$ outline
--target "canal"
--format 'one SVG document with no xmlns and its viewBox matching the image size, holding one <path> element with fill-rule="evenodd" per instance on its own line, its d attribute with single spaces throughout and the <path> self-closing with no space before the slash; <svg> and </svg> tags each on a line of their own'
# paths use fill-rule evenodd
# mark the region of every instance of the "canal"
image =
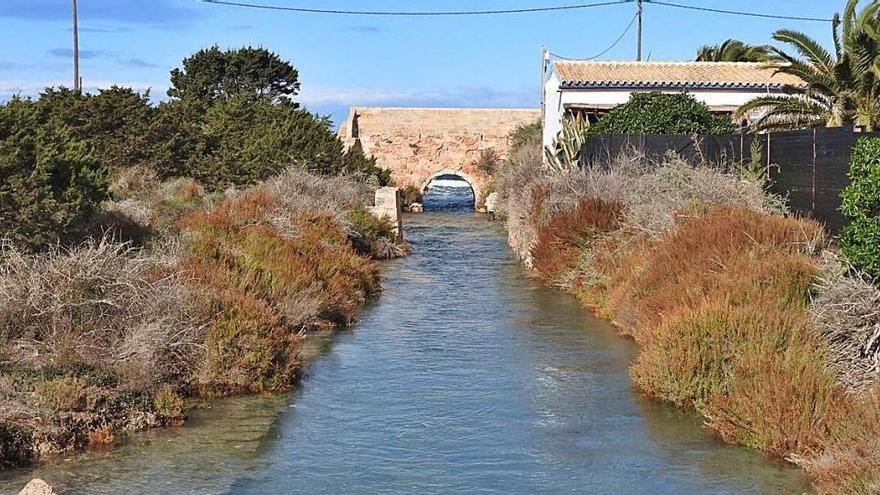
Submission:
<svg viewBox="0 0 880 495">
<path fill-rule="evenodd" d="M 406 216 L 406 234 L 414 249 L 413 256 L 383 264 L 385 293 L 367 308 L 356 327 L 311 343 L 315 356 L 307 376 L 296 392 L 285 396 L 244 397 L 218 401 L 195 412 L 188 426 L 138 435 L 112 451 L 94 451 L 29 470 L 0 473 L 0 493 L 14 493 L 33 476 L 45 478 L 63 494 L 159 493 L 302 494 L 392 494 L 679 493 L 784 494 L 810 492 L 802 472 L 773 462 L 753 452 L 723 443 L 704 430 L 697 416 L 650 400 L 633 391 L 627 372 L 637 349 L 606 323 L 591 316 L 568 295 L 537 286 L 507 248 L 502 225 L 470 212 L 455 211 Z"/>
</svg>

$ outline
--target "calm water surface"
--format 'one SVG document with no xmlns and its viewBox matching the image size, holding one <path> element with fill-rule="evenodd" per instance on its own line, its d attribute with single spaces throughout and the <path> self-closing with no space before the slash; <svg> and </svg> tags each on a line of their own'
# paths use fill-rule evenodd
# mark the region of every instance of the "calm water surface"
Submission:
<svg viewBox="0 0 880 495">
<path fill-rule="evenodd" d="M 502 226 L 472 213 L 449 212 L 407 216 L 405 230 L 416 254 L 384 265 L 385 291 L 354 328 L 313 344 L 318 354 L 303 385 L 290 396 L 250 397 L 218 401 L 211 408 L 196 411 L 188 426 L 139 435 L 113 451 L 89 453 L 27 471 L 0 473 L 0 493 L 14 493 L 32 476 L 42 477 L 67 494 L 177 493 L 282 494 L 419 494 L 650 493 L 654 494 L 711 493 L 791 494 L 810 491 L 801 473 L 740 448 L 722 444 L 702 429 L 696 416 L 647 400 L 633 391 L 626 371 L 637 349 L 605 323 L 590 316 L 569 296 L 541 288 L 529 280 L 506 246 Z"/>
</svg>

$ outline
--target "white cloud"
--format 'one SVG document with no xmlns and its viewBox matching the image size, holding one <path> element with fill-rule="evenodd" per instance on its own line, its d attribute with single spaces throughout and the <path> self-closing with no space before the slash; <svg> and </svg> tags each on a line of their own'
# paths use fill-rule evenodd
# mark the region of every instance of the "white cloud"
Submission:
<svg viewBox="0 0 880 495">
<path fill-rule="evenodd" d="M 526 107 L 534 107 L 538 105 L 540 96 L 538 90 L 520 89 L 501 89 L 486 87 L 459 87 L 424 90 L 378 90 L 359 88 L 318 87 L 306 87 L 296 99 L 306 105 L 408 105 L 431 106 L 456 106 L 473 107 L 477 106 Z"/>
<path fill-rule="evenodd" d="M 36 96 L 47 87 L 57 87 L 61 86 L 72 87 L 71 80 L 26 81 L 24 80 L 0 80 L 0 100 L 5 100 L 15 95 L 28 96 Z M 83 90 L 87 92 L 92 92 L 102 89 L 107 89 L 114 85 L 133 89 L 137 91 L 145 91 L 149 89 L 153 97 L 158 97 L 164 95 L 168 85 L 137 82 L 126 82 L 102 80 L 91 80 L 85 79 L 83 82 Z"/>
</svg>

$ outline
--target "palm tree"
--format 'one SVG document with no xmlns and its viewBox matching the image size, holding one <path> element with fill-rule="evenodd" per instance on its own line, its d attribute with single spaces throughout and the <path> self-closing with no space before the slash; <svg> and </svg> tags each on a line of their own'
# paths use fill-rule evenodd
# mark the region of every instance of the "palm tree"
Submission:
<svg viewBox="0 0 880 495">
<path fill-rule="evenodd" d="M 860 0 L 848 0 L 842 19 L 835 13 L 833 24 L 834 53 L 830 53 L 819 42 L 800 32 L 789 30 L 781 30 L 774 33 L 773 38 L 792 47 L 798 55 L 791 55 L 780 49 L 772 48 L 773 59 L 772 64 L 778 72 L 796 76 L 803 81 L 802 85 L 787 85 L 782 88 L 785 95 L 770 95 L 758 97 L 748 102 L 737 110 L 736 117 L 741 118 L 755 111 L 763 112 L 763 116 L 754 126 L 754 130 L 777 130 L 813 127 L 863 126 L 868 131 L 880 128 L 880 14 L 880 1 L 872 0 L 860 11 L 856 10 Z"/>
<path fill-rule="evenodd" d="M 704 46 L 699 49 L 695 60 L 699 62 L 763 62 L 769 60 L 770 56 L 770 47 L 763 45 L 749 45 L 741 41 L 734 39 L 729 39 L 718 45 Z"/>
</svg>

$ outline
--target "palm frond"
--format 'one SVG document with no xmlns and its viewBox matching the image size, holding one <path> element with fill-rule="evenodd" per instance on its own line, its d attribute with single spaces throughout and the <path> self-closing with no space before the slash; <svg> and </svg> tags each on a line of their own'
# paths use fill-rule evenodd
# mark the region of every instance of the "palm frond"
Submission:
<svg viewBox="0 0 880 495">
<path fill-rule="evenodd" d="M 803 33 L 791 30 L 784 29 L 775 32 L 773 38 L 778 41 L 786 43 L 793 46 L 801 55 L 807 58 L 809 62 L 815 65 L 823 71 L 829 74 L 833 72 L 834 60 L 830 53 L 816 40 Z"/>
</svg>

